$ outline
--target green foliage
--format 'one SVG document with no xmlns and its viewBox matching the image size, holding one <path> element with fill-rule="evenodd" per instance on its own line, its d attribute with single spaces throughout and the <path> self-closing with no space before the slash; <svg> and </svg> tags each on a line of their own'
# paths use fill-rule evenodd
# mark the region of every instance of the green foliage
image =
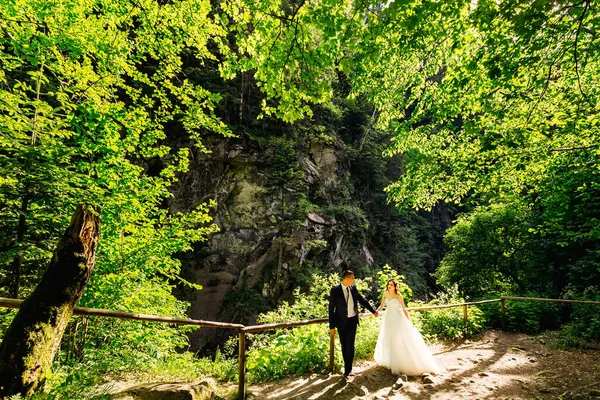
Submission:
<svg viewBox="0 0 600 400">
<path fill-rule="evenodd" d="M 411 315 L 414 323 L 424 337 L 431 339 L 435 338 L 440 339 L 449 339 L 453 340 L 468 337 L 483 330 L 488 325 L 484 313 L 476 306 L 468 306 L 467 311 L 467 325 L 464 324 L 463 307 L 457 307 L 428 310 L 411 311 Z M 447 292 L 441 292 L 431 301 L 427 304 L 415 303 L 411 303 L 409 307 L 414 307 L 430 305 L 460 304 L 465 300 L 459 296 L 456 286 Z"/>
<path fill-rule="evenodd" d="M 537 271 L 532 264 L 536 262 L 536 240 L 530 231 L 533 225 L 530 211 L 516 203 L 504 204 L 478 208 L 459 217 L 454 226 L 447 231 L 444 240 L 447 247 L 447 252 L 435 274 L 442 287 L 448 287 L 457 284 L 465 295 L 478 298 L 486 294 L 524 290 L 533 284 Z"/>
<path fill-rule="evenodd" d="M 239 323 L 246 323 L 247 318 L 249 317 L 248 310 L 252 310 L 256 312 L 260 312 L 271 308 L 274 302 L 264 297 L 257 286 L 251 289 L 245 288 L 245 281 L 241 288 L 237 289 L 233 289 L 224 296 L 224 303 L 230 304 L 233 314 L 232 320 L 233 320 Z"/>
<path fill-rule="evenodd" d="M 515 301 L 505 300 L 505 307 L 506 329 L 509 330 L 523 332 L 530 334 L 538 333 L 546 329 L 554 329 L 558 327 L 562 321 L 562 316 L 559 305 L 552 303 L 525 301 Z M 496 326 L 501 317 L 499 309 L 489 309 L 494 311 L 488 317 Z M 540 297 L 538 293 L 528 293 L 526 297 Z"/>
<path fill-rule="evenodd" d="M 333 228 L 349 236 L 349 240 L 356 245 L 362 244 L 366 241 L 369 225 L 368 220 L 363 210 L 355 205 L 341 205 L 333 204 L 322 208 L 323 212 L 329 217 L 336 221 L 335 227 Z"/>
<path fill-rule="evenodd" d="M 402 295 L 406 303 L 412 300 L 412 290 L 404 281 L 404 276 L 399 274 L 397 271 L 387 264 L 382 267 L 382 269 L 377 272 L 377 280 L 380 288 L 382 288 L 382 297 L 387 287 L 387 282 L 393 278 L 396 282 L 398 287 L 397 288 L 398 292 Z"/>
<path fill-rule="evenodd" d="M 293 303 L 283 301 L 276 310 L 264 313 L 258 316 L 258 322 L 265 324 L 304 320 L 308 319 L 325 318 L 328 314 L 328 309 L 329 293 L 331 288 L 340 284 L 341 280 L 338 274 L 320 275 L 314 273 L 311 277 L 311 284 L 306 292 L 302 293 L 300 288 L 295 288 L 293 296 Z M 359 290 L 363 290 L 368 284 L 357 278 L 355 283 Z"/>
<path fill-rule="evenodd" d="M 268 163 L 269 167 L 265 177 L 265 184 L 270 187 L 279 203 L 277 208 L 277 212 L 280 218 L 280 229 L 284 235 L 288 235 L 291 230 L 295 228 L 304 220 L 306 213 L 306 190 L 307 186 L 304 180 L 304 173 L 298 161 L 298 156 L 294 146 L 294 141 L 285 138 L 278 137 L 272 138 L 268 142 L 272 152 L 268 158 Z"/>
<path fill-rule="evenodd" d="M 158 206 L 169 194 L 168 189 L 178 173 L 187 169 L 188 149 L 173 151 L 163 143 L 166 123 L 172 123 L 199 143 L 199 132 L 206 129 L 227 135 L 228 131 L 210 110 L 219 97 L 206 92 L 201 86 L 182 78 L 182 53 L 200 60 L 213 58 L 207 49 L 208 40 L 218 40 L 224 32 L 208 17 L 209 3 L 201 0 L 180 1 L 163 5 L 146 0 L 136 5 L 126 5 L 117 0 L 106 0 L 101 7 L 86 2 L 34 1 L 19 1 L 1 9 L 1 31 L 11 33 L 0 37 L 0 61 L 3 67 L 0 77 L 1 134 L 0 139 L 0 203 L 2 207 L 0 266 L 11 281 L 13 296 L 18 292 L 20 275 L 27 291 L 36 281 L 77 203 L 91 203 L 101 209 L 103 243 L 113 234 L 127 236 L 137 227 L 154 228 L 165 222 Z M 152 159 L 162 161 L 160 170 L 152 173 L 141 165 Z M 189 222 L 201 225 L 207 220 L 204 212 L 185 217 Z M 112 250 L 101 244 L 100 253 Z M 182 14 L 190 15 L 184 21 Z"/>
<path fill-rule="evenodd" d="M 360 319 L 360 324 L 357 329 L 357 335 L 355 345 L 355 358 L 358 360 L 366 360 L 370 361 L 372 360 L 381 326 L 382 321 L 380 317 L 368 316 Z M 339 341 L 336 337 L 336 349 L 338 349 L 336 356 L 336 360 L 342 365 L 343 361 L 341 354 L 341 347 L 339 347 Z"/>
<path fill-rule="evenodd" d="M 327 0 L 315 3 L 257 2 L 248 0 L 224 7 L 225 18 L 243 57 L 229 60 L 222 68 L 229 73 L 252 70 L 266 98 L 262 110 L 289 121 L 310 115 L 309 103 L 325 103 L 338 88 L 352 99 L 364 98 L 372 104 L 372 128 L 394 132 L 386 154 L 402 156 L 402 165 L 396 181 L 386 183 L 389 200 L 401 208 L 431 209 L 442 202 L 461 205 L 468 214 L 475 208 L 472 224 L 462 225 L 457 233 L 454 259 L 449 258 L 440 276 L 447 286 L 459 281 L 465 294 L 479 296 L 488 291 L 532 291 L 560 294 L 565 276 L 581 290 L 590 284 L 599 284 L 598 263 L 599 174 L 598 159 L 600 82 L 596 78 L 600 70 L 600 53 L 596 33 L 600 27 L 599 10 L 589 1 L 553 6 L 551 2 L 519 1 L 434 1 L 373 3 Z M 485 225 L 489 225 L 483 256 L 493 256 L 476 264 L 479 240 L 469 241 Z M 354 151 L 363 151 L 364 129 L 352 131 Z M 346 81 L 326 80 L 334 70 Z M 363 118 L 355 122 L 360 127 L 369 126 Z M 537 281 L 546 266 L 550 272 Z M 481 278 L 487 275 L 491 278 L 489 284 Z M 396 260 L 388 262 L 405 268 Z"/>
<path fill-rule="evenodd" d="M 172 183 L 188 168 L 189 149 L 173 150 L 167 144 L 167 133 L 188 138 L 203 152 L 200 136 L 208 132 L 231 134 L 213 112 L 220 97 L 189 77 L 185 67 L 214 63 L 224 77 L 232 78 L 241 71 L 251 75 L 263 92 L 262 112 L 291 122 L 313 113 L 312 104 L 321 103 L 325 122 L 310 130 L 311 143 L 335 144 L 327 123 L 356 116 L 331 102 L 334 84 L 347 85 L 348 104 L 362 97 L 374 107 L 370 122 L 363 116 L 345 126 L 352 147 L 348 155 L 357 168 L 374 172 L 372 191 L 366 190 L 363 201 L 383 210 L 379 189 L 386 185 L 390 201 L 401 207 L 429 209 L 443 201 L 463 205 L 465 212 L 447 238 L 449 252 L 436 276 L 447 289 L 458 283 L 462 295 L 473 296 L 511 291 L 561 294 L 567 284 L 580 294 L 588 285 L 600 283 L 597 265 L 600 260 L 598 138 L 599 11 L 588 1 L 557 7 L 553 2 L 435 1 L 374 3 L 331 0 L 312 2 L 255 1 L 223 2 L 214 6 L 207 0 L 137 1 L 103 0 L 99 2 L 15 0 L 0 8 L 0 276 L 3 295 L 24 297 L 35 284 L 76 204 L 89 203 L 101 208 L 102 238 L 98 251 L 96 269 L 80 305 L 182 316 L 187 305 L 171 296 L 173 284 L 179 283 L 180 264 L 174 257 L 214 231 L 205 205 L 187 215 L 172 215 L 164 210 Z M 72 382 L 95 383 L 92 371 L 113 371 L 173 357 L 175 346 L 185 346 L 184 331 L 147 324 L 76 319 L 68 329 L 76 344 L 63 344 L 61 356 Z M 369 215 L 381 215 L 381 210 L 366 211 L 348 202 L 356 182 L 341 176 L 337 197 L 322 209 L 357 247 L 377 236 L 386 250 L 386 236 L 402 243 L 404 254 L 388 262 L 405 271 L 427 266 L 416 232 L 397 222 L 373 226 Z M 274 139 L 267 183 L 280 190 L 281 245 L 310 206 L 294 143 L 286 137 Z M 302 328 L 287 334 L 275 333 L 277 350 L 292 346 L 298 356 L 255 365 L 258 379 L 321 366 L 320 332 Z M 507 302 L 509 329 L 535 332 L 555 323 L 558 314 L 547 304 Z M 295 303 L 280 306 L 285 319 L 325 316 L 325 291 L 339 280 L 334 276 L 316 281 L 308 293 L 295 292 Z M 461 310 L 439 310 L 420 318 L 424 334 L 460 338 Z M 393 131 L 389 155 L 401 155 L 404 164 L 393 172 L 395 183 L 382 178 L 388 165 L 366 161 L 364 155 L 383 151 L 366 133 Z M 571 333 L 597 338 L 597 325 L 591 311 L 575 309 Z M 369 354 L 377 319 L 365 323 L 364 341 L 357 344 L 360 354 Z M 471 310 L 469 334 L 484 326 L 475 306 Z M 435 302 L 459 301 L 457 291 Z M 307 343 L 306 350 L 291 343 L 290 336 Z M 266 313 L 263 321 L 276 321 L 281 315 Z M 245 299 L 257 300 L 257 293 L 246 293 Z M 125 353 L 123 361 L 105 362 Z M 349 82 L 334 80 L 337 72 Z M 380 278 L 396 272 L 386 268 Z M 90 368 L 78 376 L 76 368 Z"/>
<path fill-rule="evenodd" d="M 321 325 L 311 325 L 292 329 L 276 336 L 270 334 L 269 343 L 260 349 L 253 347 L 248 353 L 248 375 L 250 381 L 258 381 L 281 378 L 290 375 L 300 375 L 307 372 L 323 372 L 329 363 L 329 339 L 328 330 Z"/>
<path fill-rule="evenodd" d="M 560 295 L 568 286 L 582 292 L 589 284 L 597 284 L 600 278 L 597 267 L 598 257 L 598 242 L 595 229 L 589 221 L 596 221 L 598 212 L 597 195 L 594 188 L 597 177 L 589 156 L 581 156 L 564 162 L 580 165 L 574 170 L 564 165 L 553 165 L 552 176 L 544 178 L 540 186 L 543 190 L 527 196 L 496 199 L 497 203 L 486 206 L 480 206 L 460 216 L 453 227 L 447 231 L 445 242 L 448 251 L 435 275 L 442 287 L 458 283 L 463 293 L 469 296 L 478 297 L 488 293 L 521 293 L 535 291 L 554 297 Z"/>
<path fill-rule="evenodd" d="M 1 311 L 0 312 L 0 340 L 1 340 L 9 326 L 12 320 L 16 314 L 17 313 L 17 309 L 5 309 Z"/>
<path fill-rule="evenodd" d="M 542 333 L 534 339 L 536 342 L 541 343 L 549 347 L 564 350 L 579 349 L 583 349 L 589 344 L 586 340 L 582 338 L 580 334 L 575 330 L 570 330 L 568 326 L 558 331 L 546 331 Z"/>
<path fill-rule="evenodd" d="M 268 163 L 271 171 L 266 177 L 266 184 L 279 187 L 284 186 L 289 190 L 293 190 L 303 192 L 306 186 L 303 180 L 303 172 L 300 167 L 294 147 L 294 142 L 288 139 L 279 137 L 270 139 L 269 144 L 273 152 L 269 159 Z"/>
<path fill-rule="evenodd" d="M 562 326 L 556 342 L 552 345 L 562 348 L 580 348 L 585 347 L 591 340 L 600 340 L 600 305 L 588 304 L 572 304 L 572 307 L 569 320 L 566 324 Z M 594 286 L 585 289 L 582 293 L 578 294 L 571 292 L 565 293 L 565 298 L 573 300 L 596 301 L 600 301 L 600 290 Z"/>
<path fill-rule="evenodd" d="M 15 1 L 0 8 L 0 205 L 0 273 L 3 295 L 24 296 L 36 283 L 76 204 L 91 204 L 101 210 L 101 235 L 94 273 L 79 305 L 184 318 L 187 305 L 172 295 L 174 284 L 187 284 L 179 278 L 180 263 L 175 257 L 216 230 L 208 214 L 211 204 L 204 204 L 185 214 L 173 214 L 165 210 L 171 186 L 188 167 L 189 148 L 171 149 L 166 143 L 167 133 L 186 136 L 201 151 L 205 151 L 199 136 L 208 131 L 227 136 L 231 133 L 212 111 L 219 97 L 185 76 L 184 63 L 203 63 L 214 58 L 215 43 L 220 48 L 225 32 L 212 17 L 208 0 L 184 0 L 164 3 L 143 0 L 132 5 L 119 0 L 87 1 Z M 73 319 L 63 342 L 54 382 L 58 394 L 94 384 L 102 374 L 133 368 L 141 371 L 176 355 L 176 349 L 187 345 L 186 330 L 163 325 L 101 319 Z M 67 399 L 85 395 L 73 393 Z"/>
<path fill-rule="evenodd" d="M 238 366 L 236 359 L 222 359 L 214 360 L 194 357 L 193 353 L 188 352 L 180 354 L 174 353 L 159 359 L 149 359 L 146 363 L 132 364 L 129 359 L 122 359 L 117 355 L 109 353 L 100 353 L 96 354 L 97 359 L 85 361 L 74 366 L 56 365 L 54 370 L 47 383 L 47 391 L 34 398 L 45 399 L 65 399 L 82 400 L 101 397 L 104 393 L 99 393 L 98 386 L 105 382 L 108 376 L 112 380 L 118 380 L 135 382 L 180 381 L 192 381 L 197 380 L 199 376 L 209 376 L 219 380 L 233 382 L 237 380 Z"/>
</svg>

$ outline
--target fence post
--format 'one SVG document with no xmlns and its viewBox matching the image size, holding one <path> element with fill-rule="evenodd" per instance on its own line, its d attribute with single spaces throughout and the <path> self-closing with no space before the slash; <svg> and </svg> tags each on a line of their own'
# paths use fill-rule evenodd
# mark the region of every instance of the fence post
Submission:
<svg viewBox="0 0 600 400">
<path fill-rule="evenodd" d="M 463 304 L 463 313 L 464 331 L 465 335 L 466 335 L 468 330 L 467 319 L 467 305 L 465 304 Z"/>
<path fill-rule="evenodd" d="M 330 330 L 330 353 L 329 364 L 329 368 L 331 372 L 334 372 L 334 363 L 335 343 L 335 330 Z"/>
<path fill-rule="evenodd" d="M 245 347 L 246 347 L 245 342 L 245 332 L 240 331 L 239 336 L 239 377 L 238 396 L 238 400 L 245 400 L 245 358 L 246 354 Z"/>
<path fill-rule="evenodd" d="M 502 324 L 502 328 L 504 329 L 506 328 L 505 309 L 505 300 L 502 296 L 500 300 L 501 306 L 501 312 Z"/>
</svg>

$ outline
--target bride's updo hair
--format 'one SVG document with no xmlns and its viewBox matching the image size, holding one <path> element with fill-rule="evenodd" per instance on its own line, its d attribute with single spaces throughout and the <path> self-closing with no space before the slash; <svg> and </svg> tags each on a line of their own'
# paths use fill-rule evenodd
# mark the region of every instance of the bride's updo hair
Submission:
<svg viewBox="0 0 600 400">
<path fill-rule="evenodd" d="M 391 279 L 387 282 L 386 287 L 386 291 L 389 284 L 390 282 L 394 284 L 394 290 L 396 294 L 399 294 L 398 289 L 398 285 L 395 279 Z"/>
</svg>

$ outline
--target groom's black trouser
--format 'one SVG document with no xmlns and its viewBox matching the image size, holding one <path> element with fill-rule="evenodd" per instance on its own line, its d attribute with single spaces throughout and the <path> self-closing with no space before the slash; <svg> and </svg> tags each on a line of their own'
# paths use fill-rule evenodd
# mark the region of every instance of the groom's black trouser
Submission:
<svg viewBox="0 0 600 400">
<path fill-rule="evenodd" d="M 347 375 L 351 372 L 354 357 L 355 349 L 355 339 L 357 330 L 358 322 L 358 315 L 347 319 L 346 322 L 346 326 L 342 329 L 338 327 L 338 332 L 340 339 L 342 352 L 344 363 L 344 374 Z"/>
</svg>

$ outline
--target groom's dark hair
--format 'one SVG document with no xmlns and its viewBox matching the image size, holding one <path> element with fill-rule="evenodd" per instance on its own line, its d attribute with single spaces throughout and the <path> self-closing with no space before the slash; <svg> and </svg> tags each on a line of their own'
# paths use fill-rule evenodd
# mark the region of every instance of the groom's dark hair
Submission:
<svg viewBox="0 0 600 400">
<path fill-rule="evenodd" d="M 354 275 L 354 272 L 350 270 L 347 269 L 342 272 L 342 279 L 344 279 L 349 276 Z"/>
</svg>

